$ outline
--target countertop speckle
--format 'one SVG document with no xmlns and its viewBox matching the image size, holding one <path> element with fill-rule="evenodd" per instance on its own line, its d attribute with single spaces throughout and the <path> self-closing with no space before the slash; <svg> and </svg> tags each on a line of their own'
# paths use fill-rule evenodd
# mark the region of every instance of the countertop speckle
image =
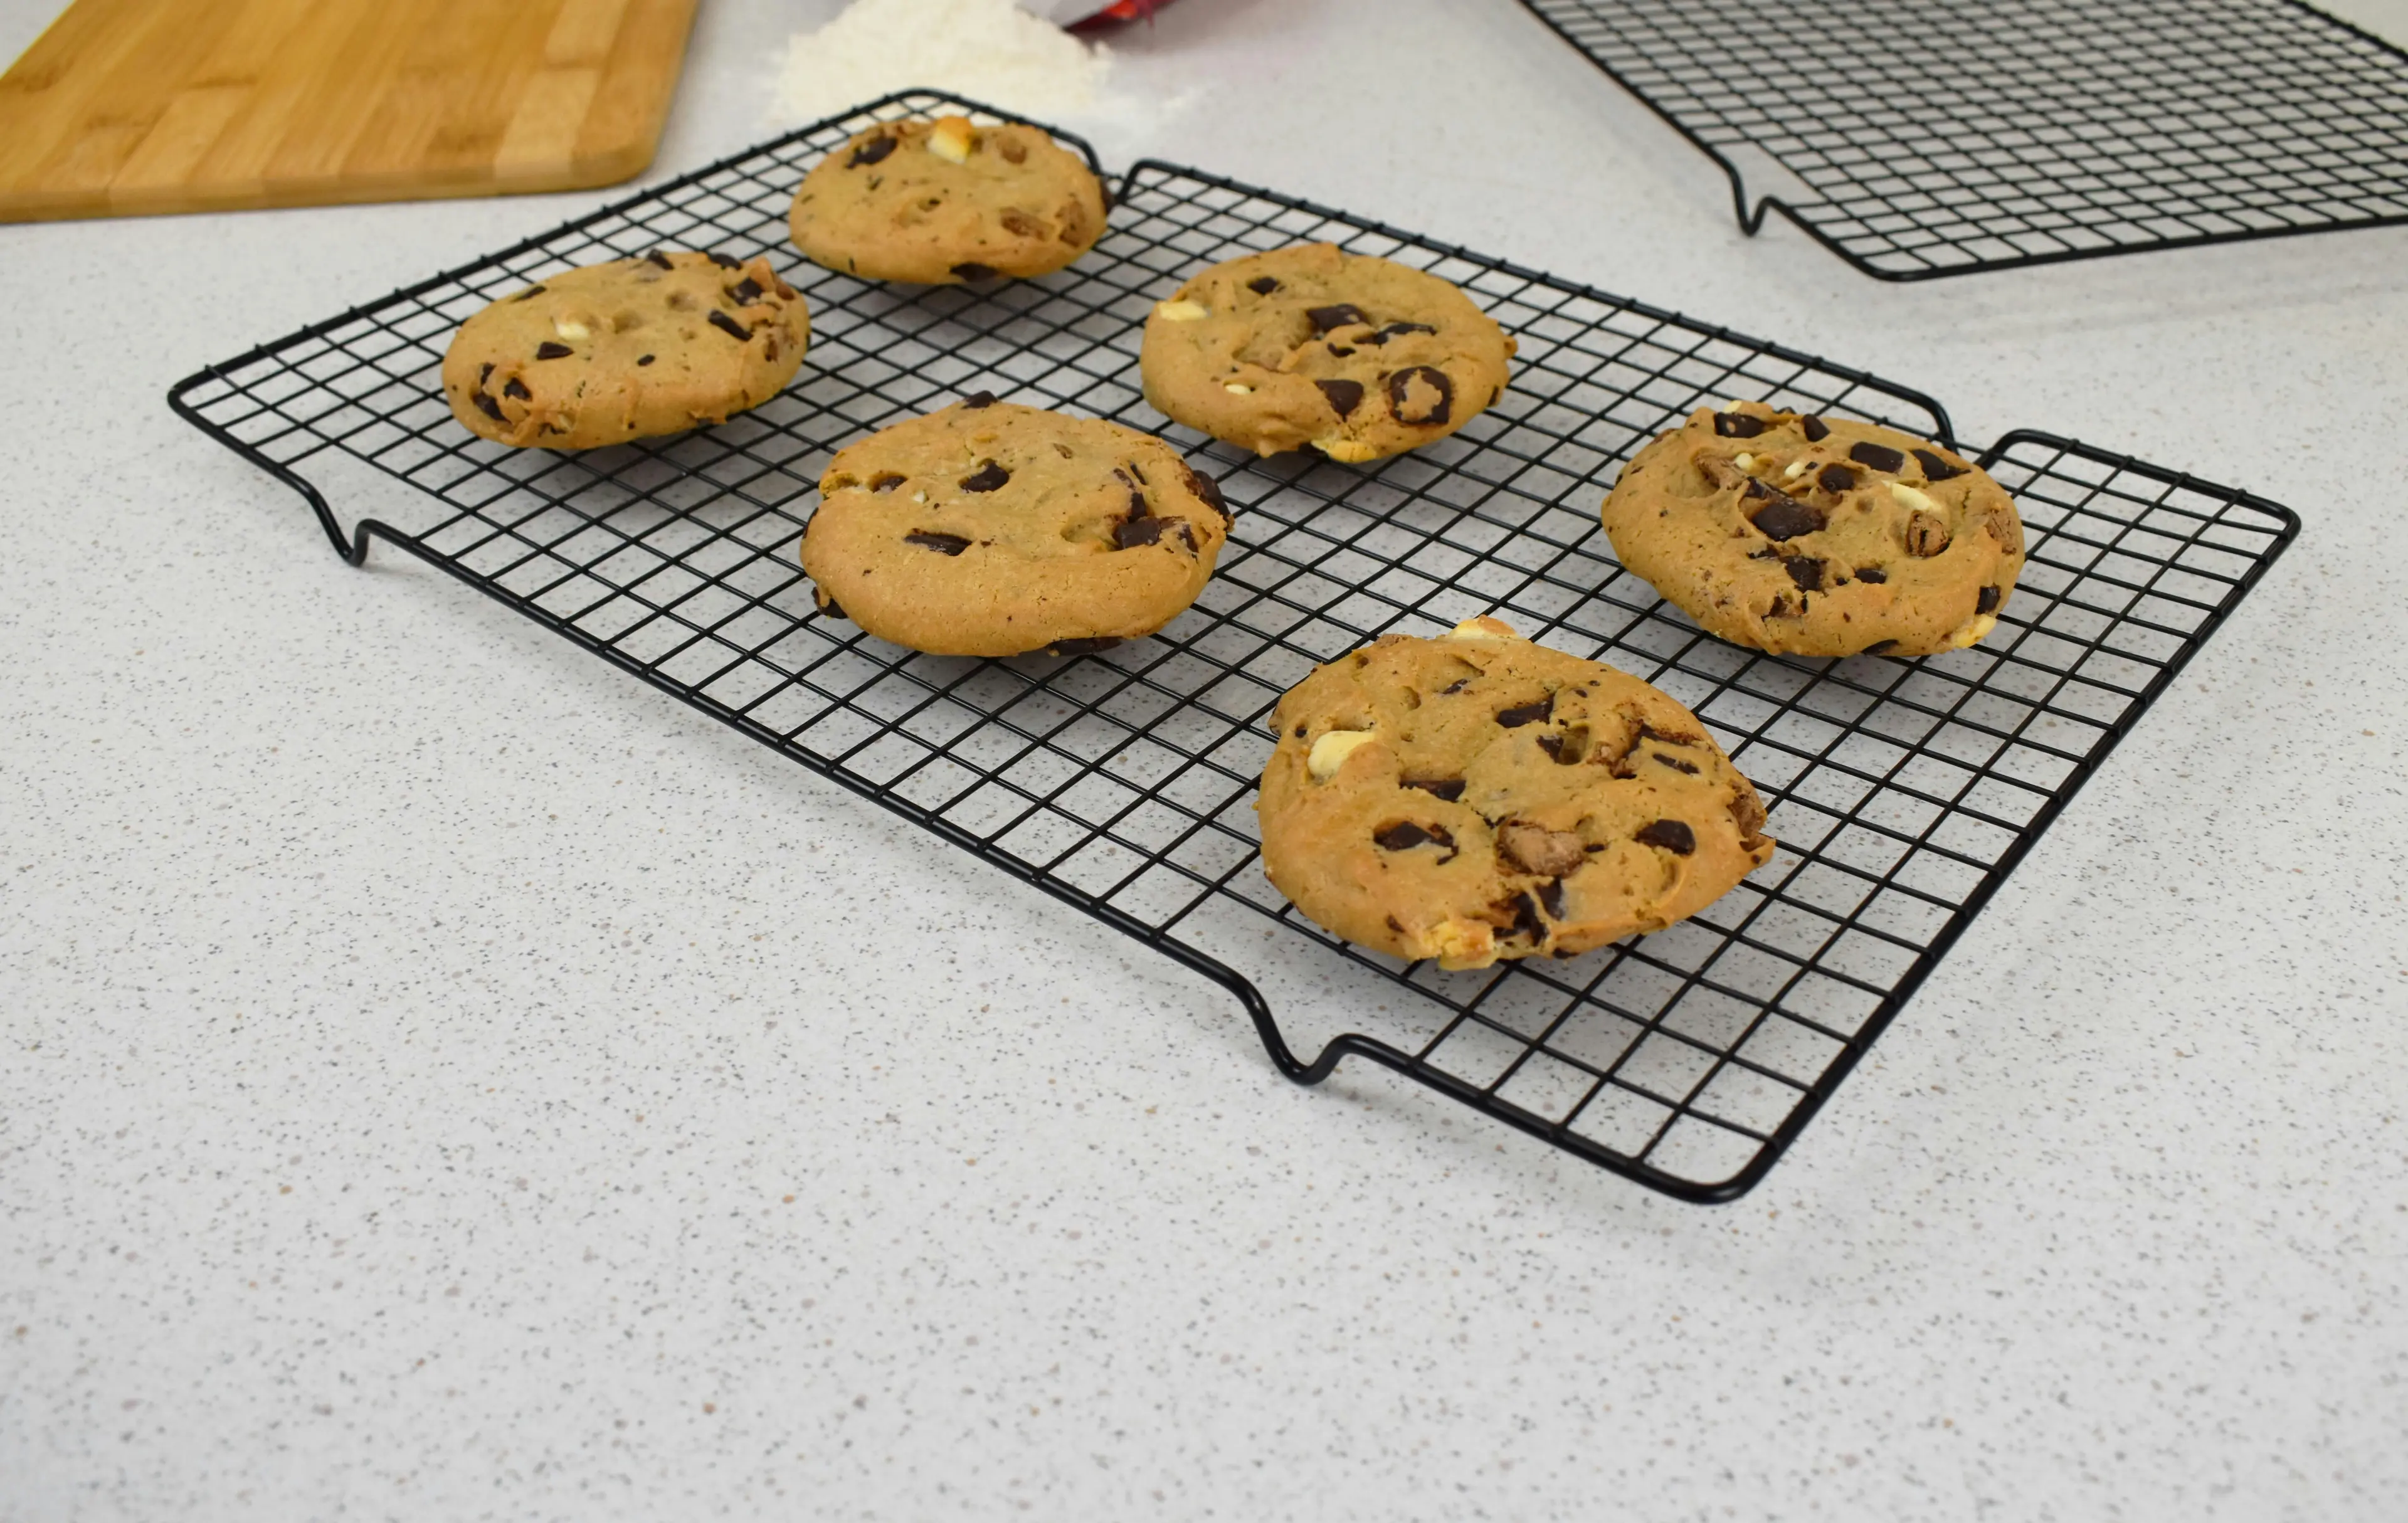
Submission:
<svg viewBox="0 0 2408 1523">
<path fill-rule="evenodd" d="M 2408 227 L 2199 250 L 1898 287 L 1870 281 L 1782 226 L 1744 238 L 1710 165 L 1507 0 L 1186 0 L 1117 42 L 1121 88 L 1174 105 L 1095 124 L 1110 165 L 1155 152 L 1404 224 L 1925 386 L 1974 441 L 2032 424 L 2256 490 L 2300 510 L 2301 539 L 2071 806 L 1767 1183 L 1727 1209 L 1668 1201 L 1364 1068 L 1307 1092 L 1279 1082 L 1226 996 L 396 554 L 344 568 L 294 497 L 172 417 L 164 392 L 198 366 L 553 223 L 601 194 L 0 228 L 0 1519 L 867 1517 L 2400 1518 L 2408 1504 Z M 762 137 L 774 47 L 834 4 L 710 0 L 657 166 L 658 180 Z M 0 55 L 32 39 L 50 7 L 0 0 Z"/>
</svg>

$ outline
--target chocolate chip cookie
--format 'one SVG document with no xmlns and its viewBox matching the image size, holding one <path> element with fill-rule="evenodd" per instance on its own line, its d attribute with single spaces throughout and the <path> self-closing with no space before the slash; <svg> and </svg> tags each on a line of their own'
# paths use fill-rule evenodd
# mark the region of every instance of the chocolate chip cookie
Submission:
<svg viewBox="0 0 2408 1523">
<path fill-rule="evenodd" d="M 1105 228 L 1103 189 L 1084 160 L 1034 127 L 1017 123 L 978 127 L 963 117 L 884 123 L 857 134 L 810 170 L 798 191 L 788 219 L 794 242 L 811 260 L 831 269 L 875 280 L 935 284 L 1044 274 L 1063 268 L 1090 249 Z"/>
<path fill-rule="evenodd" d="M 474 433 L 507 445 L 586 449 L 717 424 L 776 395 L 796 374 L 811 336 L 806 304 L 761 257 L 740 262 L 725 254 L 663 251 L 634 259 L 572 269 L 495 302 L 464 322 L 449 347 L 439 373 L 454 417 Z"/>
<path fill-rule="evenodd" d="M 1201 272 L 1154 309 L 1145 324 L 1140 361 L 1144 395 L 1152 405 L 1175 421 L 1267 455 L 1310 444 L 1333 460 L 1360 463 L 1398 453 L 1451 435 L 1501 395 L 1516 342 L 1453 284 L 1435 276 L 1375 256 L 1350 254 L 1324 242 L 1227 261 Z"/>
<path fill-rule="evenodd" d="M 982 393 L 934 414 L 897 424 L 838 453 L 821 478 L 822 503 L 807 527 L 800 555 L 822 607 L 896 644 L 939 654 L 992 656 L 1096 651 L 1157 630 L 1191 604 L 1204 586 L 1226 539 L 1229 515 L 1216 485 L 1159 439 L 1111 423 L 1004 404 Z"/>
<path fill-rule="evenodd" d="M 1601 518 L 1620 561 L 1713 635 L 1764 651 L 1818 656 L 1869 654 L 1917 656 L 1973 645 L 1993 629 L 2024 565 L 2024 536 L 2013 500 L 1987 474 L 1949 449 L 1880 425 L 1784 411 L 1754 402 L 1699 410 L 1644 447 L 1628 464 L 1603 506 Z"/>
<path fill-rule="evenodd" d="M 1633 676 L 1523 640 L 1501 622 L 1483 617 L 1438 639 L 1392 635 L 1317 669 L 1284 696 L 1275 710 L 1279 739 L 1257 796 L 1264 865 L 1272 883 L 1312 919 L 1349 941 L 1394 955 L 1461 970 L 1543 953 L 1571 956 L 1632 933 L 1658 930 L 1704 908 L 1772 855 L 1761 799 L 1686 709 Z"/>
</svg>

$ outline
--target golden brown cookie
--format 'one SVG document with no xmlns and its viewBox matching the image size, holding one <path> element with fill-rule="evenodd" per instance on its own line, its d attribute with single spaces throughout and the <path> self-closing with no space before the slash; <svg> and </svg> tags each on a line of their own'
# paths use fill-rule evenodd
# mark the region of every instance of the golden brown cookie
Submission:
<svg viewBox="0 0 2408 1523">
<path fill-rule="evenodd" d="M 1916 656 L 1972 645 L 1994 627 L 2024 564 L 2024 537 L 2013 500 L 1985 472 L 1948 449 L 1877 424 L 1793 413 L 1752 402 L 1698 410 L 1634 455 L 1602 507 L 1601 519 L 1622 563 L 1709 631 L 1733 642 L 1774 653 L 1837 657 L 1861 653 Z"/>
<path fill-rule="evenodd" d="M 800 553 L 822 607 L 892 642 L 933 654 L 992 656 L 1097 650 L 1157 630 L 1191 604 L 1204 586 L 1226 538 L 1228 515 L 1217 487 L 1160 439 L 1114 424 L 1007 404 L 982 393 L 934 414 L 897 424 L 838 453 L 820 481 L 823 501 L 807 528 Z"/>
<path fill-rule="evenodd" d="M 1349 254 L 1325 243 L 1294 247 L 1226 262 L 1203 271 L 1154 309 L 1145 325 L 1140 360 L 1144 395 L 1153 406 L 1175 421 L 1267 455 L 1310 444 L 1334 460 L 1365 463 L 1447 437 L 1497 400 L 1505 386 L 1515 341 L 1454 285 L 1435 276 L 1375 256 Z"/>
<path fill-rule="evenodd" d="M 582 450 L 715 424 L 774 396 L 796 374 L 811 336 L 806 304 L 759 256 L 743 263 L 721 253 L 656 251 L 644 257 L 572 269 L 494 303 L 468 319 L 453 337 L 440 369 L 444 392 L 455 417 L 474 433 L 508 445 Z"/>
<path fill-rule="evenodd" d="M 1309 917 L 1351 941 L 1406 959 L 1435 957 L 1453 970 L 1546 953 L 1571 956 L 1632 933 L 1658 930 L 1702 909 L 1770 858 L 1762 802 L 1687 709 L 1629 674 L 1526 641 L 1497 619 L 1481 618 L 1439 639 L 1392 635 L 1313 671 L 1277 705 L 1278 744 L 1263 773 L 1258 801 L 1264 867 L 1273 884 Z"/>
<path fill-rule="evenodd" d="M 861 132 L 813 167 L 798 190 L 788 219 L 794 242 L 809 258 L 828 268 L 874 280 L 938 283 L 1045 274 L 1068 266 L 1091 248 L 1106 227 L 1103 189 L 1084 160 L 1033 126 L 1016 123 L 981 127 L 958 116 L 935 121 L 890 122 Z"/>
</svg>

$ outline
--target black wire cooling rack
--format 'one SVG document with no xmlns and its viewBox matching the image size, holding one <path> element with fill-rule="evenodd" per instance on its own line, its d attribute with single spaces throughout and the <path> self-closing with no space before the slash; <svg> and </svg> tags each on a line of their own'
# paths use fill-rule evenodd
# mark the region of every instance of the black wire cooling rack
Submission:
<svg viewBox="0 0 2408 1523">
<path fill-rule="evenodd" d="M 1900 281 L 2167 247 L 2408 222 L 2408 52 L 2295 0 L 1768 0 L 1739 9 L 1703 0 L 1525 0 L 1523 4 L 1722 165 L 1746 233 L 1775 209 L 1862 272 Z M 1792 180 L 1797 194 L 1748 201 L 1748 177 Z"/>
<path fill-rule="evenodd" d="M 1979 648 L 1918 661 L 1771 658 L 1708 638 L 1613 562 L 1595 509 L 1626 456 L 1703 398 L 1752 397 L 1950 435 L 1938 404 L 1865 374 L 1306 203 L 1149 160 L 1119 183 L 1109 236 L 1072 269 L 1040 280 L 952 289 L 880 286 L 804 265 L 785 243 L 783 214 L 804 169 L 859 125 L 962 102 L 914 93 L 770 143 L 201 372 L 171 393 L 177 411 L 301 493 L 351 562 L 381 538 L 698 709 L 1209 977 L 1240 999 L 1282 1073 L 1312 1084 L 1357 1054 L 1595 1162 L 1691 1200 L 1732 1199 L 1763 1175 L 2079 785 L 2297 531 L 2277 505 L 2035 433 L 2010 435 L 1984 457 L 2022 503 L 2032 555 L 1998 630 Z M 1429 632 L 1492 611 L 1554 645 L 1638 672 L 1696 710 L 1769 799 L 1777 856 L 1695 920 L 1581 956 L 1450 973 L 1348 948 L 1291 912 L 1261 874 L 1252 804 L 1274 699 L 1313 667 L 1392 628 Z M 1218 572 L 1194 608 L 1156 636 L 1092 655 L 988 661 L 916 655 L 817 613 L 796 555 L 818 473 L 840 444 L 975 389 L 1160 432 L 1220 476 L 1237 520 Z M 1323 237 L 1432 270 L 1470 291 L 1522 343 L 1512 389 L 1453 438 L 1365 469 L 1295 455 L 1262 463 L 1166 423 L 1134 386 L 1140 326 L 1151 305 L 1205 262 Z M 454 326 L 490 299 L 565 266 L 667 246 L 767 254 L 808 295 L 816 336 L 804 371 L 781 396 L 715 429 L 580 454 L 508 450 L 472 438 L 448 415 L 437 366 Z M 329 495 L 375 513 L 346 531 Z"/>
</svg>

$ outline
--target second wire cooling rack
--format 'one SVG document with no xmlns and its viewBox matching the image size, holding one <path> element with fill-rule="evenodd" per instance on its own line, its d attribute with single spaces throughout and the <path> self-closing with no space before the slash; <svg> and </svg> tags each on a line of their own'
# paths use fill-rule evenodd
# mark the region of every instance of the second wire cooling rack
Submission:
<svg viewBox="0 0 2408 1523">
<path fill-rule="evenodd" d="M 1774 209 L 1867 275 L 1899 281 L 2199 243 L 2408 223 L 2408 53 L 2296 0 L 1763 0 L 1742 10 L 1702 0 L 1522 0 L 1523 4 L 1713 159 L 1727 174 L 1742 227 L 1752 235 Z M 1748 178 L 1793 180 L 1798 188 L 1748 202 Z"/>
<path fill-rule="evenodd" d="M 1760 1180 L 2091 771 L 2289 541 L 2298 521 L 2275 504 L 2038 433 L 2010 434 L 1982 457 L 2021 505 L 2031 558 L 1998 628 L 1981 647 L 1919 661 L 1774 658 L 1708 638 L 1613 561 L 1595 508 L 1631 451 L 1702 401 L 1741 396 L 1950 435 L 1938 404 L 1868 375 L 1311 204 L 1149 160 L 1118 183 L 1109 235 L 1059 275 L 978 288 L 883 287 L 802 264 L 784 240 L 785 208 L 805 168 L 864 124 L 971 103 L 913 92 L 777 140 L 191 376 L 170 394 L 178 412 L 302 493 L 349 559 L 383 539 L 707 713 L 1208 977 L 1241 999 L 1280 1071 L 1313 1084 L 1351 1055 L 1377 1062 L 1588 1160 L 1690 1200 L 1731 1200 Z M 1493 611 L 1541 640 L 1641 674 L 1696 711 L 1768 798 L 1777 856 L 1694 920 L 1580 956 L 1450 973 L 1349 948 L 1292 912 L 1261 874 L 1252 802 L 1275 698 L 1313 667 L 1391 629 L 1428 633 Z M 795 555 L 820 469 L 838 446 L 976 389 L 1160 432 L 1216 474 L 1237 516 L 1230 543 L 1197 605 L 1157 635 L 1093 655 L 987 661 L 917 655 L 818 613 Z M 1512 387 L 1453 438 L 1364 469 L 1295 456 L 1261 463 L 1162 419 L 1132 384 L 1149 307 L 1203 264 L 1313 238 L 1427 268 L 1463 287 L 1521 341 Z M 782 395 L 712 430 L 580 454 L 509 450 L 472 438 L 449 416 L 436 372 L 453 328 L 489 300 L 564 267 L 664 247 L 766 252 L 809 297 L 816 336 L 804 371 Z M 346 529 L 332 498 L 373 512 Z"/>
</svg>

